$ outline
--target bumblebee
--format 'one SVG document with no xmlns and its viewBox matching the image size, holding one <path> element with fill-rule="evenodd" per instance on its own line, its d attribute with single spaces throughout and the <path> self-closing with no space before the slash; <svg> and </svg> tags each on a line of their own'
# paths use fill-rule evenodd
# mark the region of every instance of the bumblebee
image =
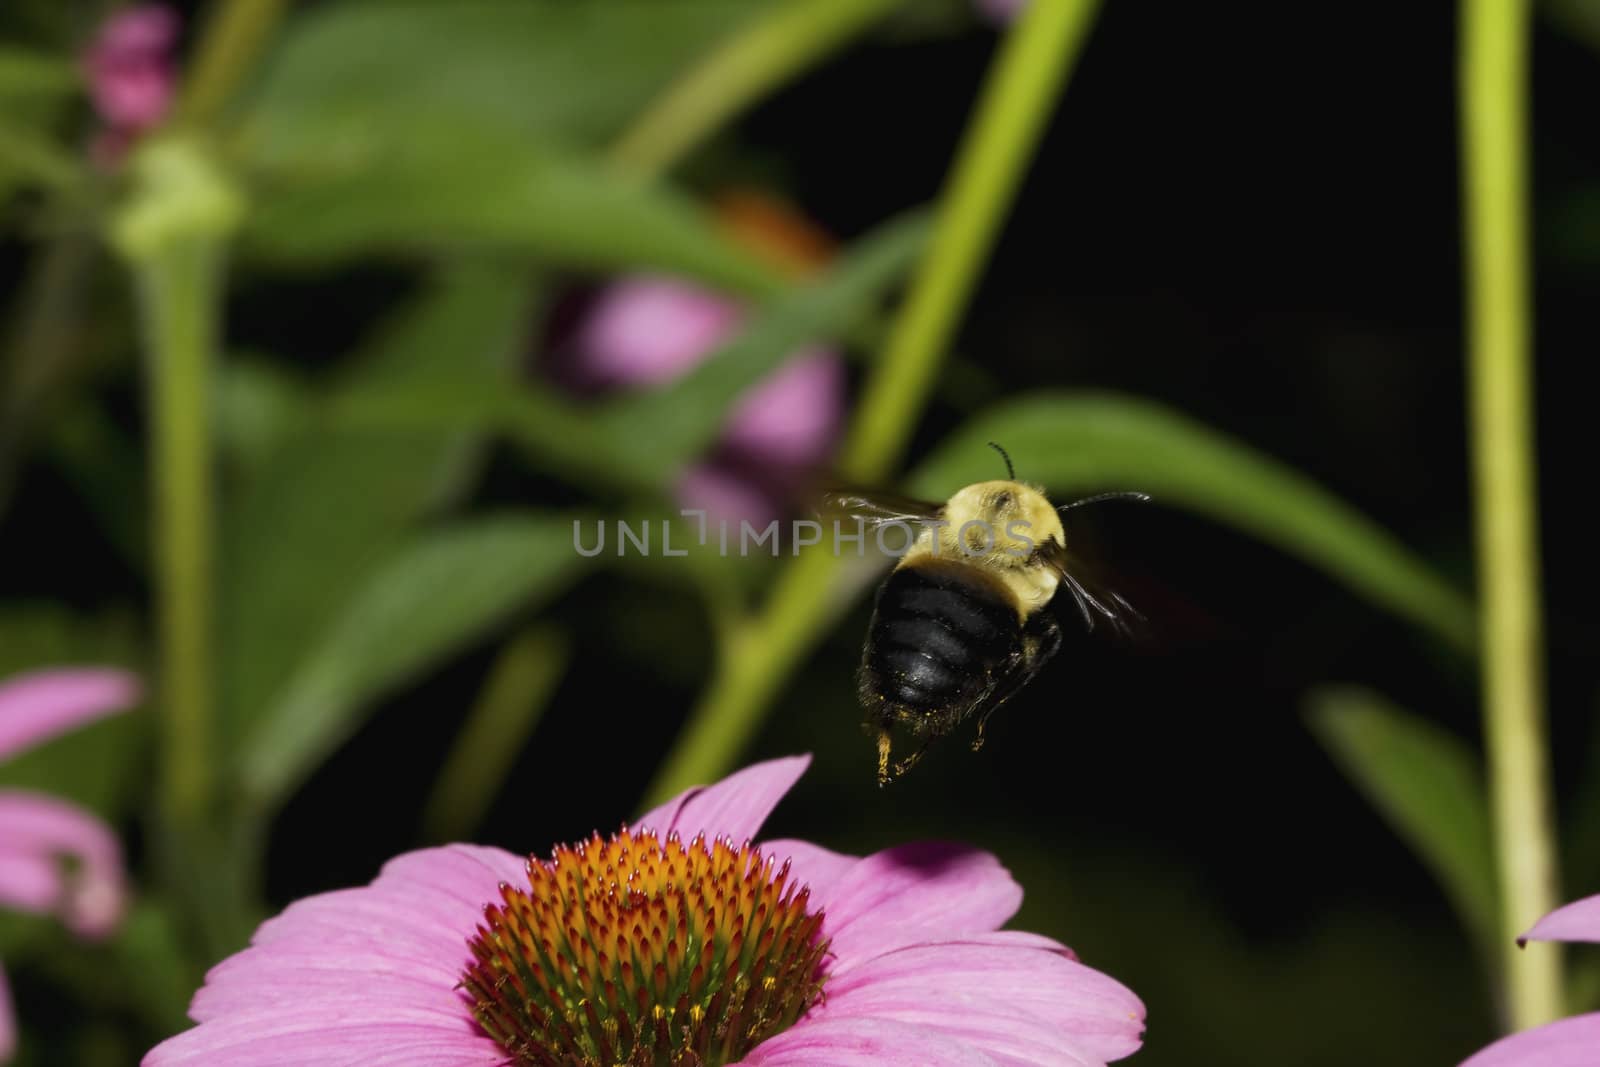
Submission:
<svg viewBox="0 0 1600 1067">
<path fill-rule="evenodd" d="M 1138 614 L 1118 593 L 1092 590 L 1069 569 L 1061 511 L 1107 499 L 1148 500 L 1143 493 L 1108 493 L 1056 508 L 1039 487 L 1017 481 L 1009 455 L 997 444 L 990 442 L 1006 463 L 1007 479 L 968 484 L 941 505 L 874 493 L 835 491 L 826 496 L 827 511 L 859 519 L 866 528 L 881 530 L 892 525 L 906 528 L 909 547 L 877 591 L 857 680 L 867 731 L 876 737 L 880 787 L 905 773 L 921 759 L 930 744 L 976 715 L 975 751 L 982 746 L 988 716 L 1030 682 L 1062 646 L 1061 629 L 1048 606 L 1063 586 L 1073 598 L 1089 630 L 1100 617 L 1121 630 Z M 890 765 L 895 728 L 921 743 L 909 756 Z"/>
</svg>

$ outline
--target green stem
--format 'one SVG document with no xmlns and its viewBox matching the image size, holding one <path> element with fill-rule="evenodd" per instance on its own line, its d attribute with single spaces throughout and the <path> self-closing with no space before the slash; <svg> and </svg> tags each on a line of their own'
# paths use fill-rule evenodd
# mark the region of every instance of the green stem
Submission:
<svg viewBox="0 0 1600 1067">
<path fill-rule="evenodd" d="M 892 328 L 884 358 L 874 366 L 855 414 L 842 465 L 849 476 L 874 482 L 886 478 L 909 439 L 947 346 L 1050 112 L 1080 50 L 1097 7 L 1096 0 L 1033 0 L 1022 20 L 1012 29 L 996 60 L 940 201 L 930 251 Z M 814 549 L 793 560 L 780 575 L 763 611 L 735 628 L 708 689 L 664 761 L 647 794 L 652 804 L 725 773 L 755 735 L 767 706 L 832 617 L 847 606 L 847 591 L 841 588 L 841 559 Z"/>
<path fill-rule="evenodd" d="M 613 161 L 624 168 L 648 175 L 661 174 L 726 123 L 767 94 L 831 54 L 900 4 L 904 0 L 791 0 L 771 13 L 734 33 L 647 109 L 618 140 L 611 153 Z"/>
<path fill-rule="evenodd" d="M 225 247 L 243 209 L 236 193 L 199 145 L 181 138 L 156 138 L 141 146 L 130 163 L 130 195 L 113 218 L 109 236 L 132 270 L 138 291 L 149 400 L 151 482 L 159 665 L 161 842 L 175 891 L 183 895 L 191 921 L 202 928 L 210 955 L 232 950 L 231 900 L 222 901 L 202 866 L 215 863 L 215 762 L 213 662 L 213 574 L 214 517 L 211 426 L 211 375 L 223 300 Z"/>
<path fill-rule="evenodd" d="M 509 775 L 516 758 L 532 734 L 570 661 L 571 641 L 564 632 L 552 626 L 534 626 L 512 637 L 498 655 L 476 704 L 465 721 L 424 808 L 423 839 L 438 842 L 464 839 L 479 825 Z"/>
<path fill-rule="evenodd" d="M 1086 38 L 1098 5 L 1097 0 L 1034 1 L 1006 38 L 994 72 L 977 105 L 976 116 L 953 169 L 931 250 L 913 284 L 908 301 L 891 330 L 879 370 L 868 380 L 844 451 L 844 472 L 865 483 L 885 479 L 896 466 L 933 385 L 940 362 L 998 232 L 1053 103 Z"/>
<path fill-rule="evenodd" d="M 1470 400 L 1480 596 L 1485 724 L 1493 821 L 1502 898 L 1502 935 L 1506 945 L 1557 903 L 1557 876 L 1543 698 L 1534 460 L 1531 425 L 1531 345 L 1526 188 L 1529 7 L 1525 0 L 1463 0 L 1460 61 L 1460 99 L 1467 265 Z M 1562 1012 L 1561 959 L 1554 945 L 1507 954 L 1506 1003 L 1512 1028 L 1521 1029 L 1557 1018 Z"/>
<path fill-rule="evenodd" d="M 212 791 L 210 768 L 214 759 L 209 717 L 212 703 L 211 576 L 213 538 L 209 410 L 210 372 L 217 305 L 217 250 L 207 241 L 176 242 L 141 262 L 136 270 L 149 362 L 157 587 L 161 664 L 165 809 L 178 824 L 192 825 L 206 813 Z"/>
<path fill-rule="evenodd" d="M 271 36 L 287 5 L 287 0 L 226 0 L 214 9 L 205 26 L 181 103 L 181 118 L 202 125 L 215 118 L 247 75 Z"/>
</svg>

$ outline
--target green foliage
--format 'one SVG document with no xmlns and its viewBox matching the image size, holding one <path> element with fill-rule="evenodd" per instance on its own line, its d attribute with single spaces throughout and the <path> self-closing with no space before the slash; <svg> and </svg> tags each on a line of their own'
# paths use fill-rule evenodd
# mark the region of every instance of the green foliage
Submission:
<svg viewBox="0 0 1600 1067">
<path fill-rule="evenodd" d="M 1496 967 L 1508 946 L 1497 943 L 1498 899 L 1483 770 L 1475 754 L 1456 736 L 1391 704 L 1371 692 L 1354 688 L 1329 688 L 1312 695 L 1308 721 L 1338 765 L 1431 871 L 1452 903 L 1488 965 Z"/>
<path fill-rule="evenodd" d="M 487 383 L 443 384 L 432 382 L 370 387 L 335 400 L 331 420 L 335 425 L 374 429 L 453 428 L 496 429 L 512 437 L 558 470 L 581 473 L 624 488 L 658 490 L 714 441 L 734 400 L 803 344 L 843 334 L 872 308 L 911 266 L 926 237 L 925 223 L 913 217 L 886 225 L 858 242 L 824 277 L 774 298 L 730 341 L 711 354 L 692 372 L 662 388 L 588 406 L 569 401 L 532 382 L 510 391 Z"/>
<path fill-rule="evenodd" d="M 700 52 L 770 6 L 768 0 L 644 0 L 575 4 L 559 0 L 456 0 L 446 5 L 418 0 L 383 3 L 364 1 L 308 8 L 288 24 L 240 118 L 241 134 L 259 159 L 313 162 L 336 145 L 341 153 L 408 136 L 416 118 L 472 116 L 503 133 L 579 146 L 598 146 L 613 136 Z"/>
<path fill-rule="evenodd" d="M 51 96 L 76 91 L 79 83 L 75 67 L 61 57 L 44 52 L 4 44 L 0 44 L 0 98 L 43 96 Z"/>
<path fill-rule="evenodd" d="M 476 639 L 517 610 L 530 608 L 576 572 L 583 559 L 571 551 L 571 518 L 564 516 L 504 516 L 469 520 L 423 533 L 381 560 L 327 627 L 318 631 L 308 654 L 293 670 L 276 698 L 241 744 L 240 785 L 252 806 L 278 804 L 337 744 L 356 729 L 372 701 Z"/>
<path fill-rule="evenodd" d="M 13 189 L 33 183 L 62 188 L 74 185 L 83 175 L 79 162 L 55 140 L 50 127 L 67 97 L 79 87 L 77 73 L 72 64 L 55 55 L 0 43 L 0 207 Z"/>
<path fill-rule="evenodd" d="M 172 1032 L 185 1027 L 194 978 L 172 917 L 171 902 L 147 898 L 136 901 L 114 937 L 111 949 L 124 974 L 139 975 L 139 981 L 127 984 L 126 993 L 151 1030 L 159 1033 Z"/>
<path fill-rule="evenodd" d="M 238 117 L 237 156 L 254 179 L 256 202 L 247 236 L 253 251 L 276 260 L 301 263 L 344 259 L 381 252 L 489 246 L 587 270 L 647 266 L 686 273 L 729 288 L 766 293 L 777 285 L 773 272 L 720 236 L 687 197 L 621 173 L 578 147 L 604 138 L 650 97 L 685 60 L 750 11 L 750 4 L 678 3 L 669 18 L 659 5 L 474 2 L 460 4 L 357 4 L 309 14 L 295 21 L 260 87 Z M 614 73 L 605 79 L 587 76 L 599 68 Z"/>
<path fill-rule="evenodd" d="M 253 477 L 230 495 L 223 522 L 220 622 L 225 736 L 230 750 L 255 731 L 303 663 L 314 655 L 323 634 L 406 536 L 408 522 L 424 514 L 460 482 L 473 455 L 473 436 L 465 429 L 383 431 L 322 426 L 313 422 L 260 461 Z M 518 270 L 465 268 L 445 274 L 414 304 L 386 326 L 334 387 L 335 396 L 394 382 L 428 390 L 435 383 L 477 382 L 501 390 L 534 296 L 530 277 Z"/>
<path fill-rule="evenodd" d="M 1234 526 L 1326 570 L 1378 604 L 1464 648 L 1473 640 L 1472 605 L 1384 530 L 1294 470 L 1188 418 L 1146 401 L 1108 394 L 1042 394 L 1011 400 L 973 419 L 940 446 L 909 480 L 910 490 L 937 500 L 963 484 L 992 477 L 994 459 L 985 442 L 999 439 L 1011 453 L 1021 477 L 1044 484 L 1061 498 L 1107 490 L 1139 490 L 1151 494 L 1157 503 L 1186 508 Z"/>
<path fill-rule="evenodd" d="M 443 120 L 433 127 L 419 119 L 396 150 L 337 173 L 302 181 L 277 181 L 260 189 L 246 235 L 248 251 L 282 263 L 316 264 L 382 253 L 480 249 L 524 254 L 532 260 L 587 270 L 647 267 L 681 273 L 738 291 L 769 292 L 777 286 L 774 274 L 751 256 L 728 244 L 684 195 L 607 170 L 593 160 L 553 146 L 505 141 L 496 130 L 480 130 L 466 120 Z"/>
</svg>

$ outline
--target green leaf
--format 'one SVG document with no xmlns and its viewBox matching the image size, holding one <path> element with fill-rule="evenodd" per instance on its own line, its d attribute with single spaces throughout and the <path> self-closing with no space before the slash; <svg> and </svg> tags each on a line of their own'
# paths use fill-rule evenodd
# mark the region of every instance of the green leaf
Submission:
<svg viewBox="0 0 1600 1067">
<path fill-rule="evenodd" d="M 961 485 L 993 477 L 994 456 L 984 443 L 996 439 L 1007 445 L 1023 478 L 1042 483 L 1060 495 L 1106 490 L 1140 490 L 1151 494 L 1158 503 L 1187 508 L 1238 528 L 1322 568 L 1379 605 L 1428 628 L 1463 649 L 1473 644 L 1475 628 L 1471 603 L 1383 529 L 1293 469 L 1158 404 L 1113 394 L 1042 393 L 1011 401 L 975 418 L 943 443 L 911 479 L 908 489 L 939 500 Z"/>
<path fill-rule="evenodd" d="M 765 0 L 610 0 L 602 3 L 573 3 L 568 0 L 406 0 L 386 3 L 348 3 L 309 8 L 288 24 L 241 119 L 245 136 L 262 155 L 311 157 L 372 135 L 374 122 L 386 123 L 382 137 L 402 136 L 417 115 L 470 115 L 514 133 L 594 146 L 608 140 L 699 54 L 771 5 Z"/>
<path fill-rule="evenodd" d="M 316 637 L 308 655 L 296 666 L 281 693 L 244 744 L 241 777 L 246 796 L 255 804 L 269 806 L 288 794 L 334 748 L 356 730 L 374 700 L 487 633 L 518 609 L 525 609 L 577 573 L 584 561 L 573 549 L 571 516 L 508 516 L 464 521 L 414 537 L 369 573 L 356 595 Z"/>
<path fill-rule="evenodd" d="M 34 182 L 57 188 L 70 186 L 84 178 L 84 169 L 80 161 L 65 150 L 43 129 L 15 120 L 13 116 L 0 113 L 0 178 L 18 182 Z"/>
<path fill-rule="evenodd" d="M 246 235 L 250 252 L 289 265 L 319 264 L 382 253 L 424 253 L 439 249 L 480 249 L 520 253 L 540 262 L 593 271 L 647 268 L 683 274 L 734 291 L 762 294 L 774 291 L 781 285 L 776 272 L 724 237 L 689 199 L 671 189 L 628 177 L 589 159 L 552 146 L 510 141 L 465 119 L 433 126 L 417 122 L 404 141 L 347 173 L 271 184 L 259 194 Z"/>
<path fill-rule="evenodd" d="M 669 386 L 601 404 L 579 405 L 529 383 L 514 391 L 467 384 L 457 388 L 374 387 L 340 397 L 326 416 L 332 426 L 404 429 L 460 427 L 493 428 L 505 432 L 567 473 L 579 473 L 629 488 L 660 489 L 715 440 L 735 399 L 805 344 L 841 335 L 876 304 L 910 267 L 927 238 L 926 220 L 920 215 L 887 224 L 859 242 L 825 277 L 772 299 L 734 339 L 707 358 L 695 371 Z"/>
<path fill-rule="evenodd" d="M 1461 739 L 1414 715 L 1394 707 L 1377 695 L 1357 688 L 1327 688 L 1312 697 L 1308 717 L 1312 729 L 1338 765 L 1424 863 L 1439 882 L 1488 962 L 1502 958 L 1498 942 L 1498 900 L 1483 772 L 1474 753 Z"/>
<path fill-rule="evenodd" d="M 132 614 L 112 613 L 96 616 L 80 615 L 59 603 L 12 600 L 0 609 L 0 680 L 13 673 L 42 668 L 81 664 L 130 666 L 138 662 L 138 634 Z"/>
<path fill-rule="evenodd" d="M 173 1033 L 188 1026 L 187 1009 L 197 976 L 192 974 L 184 958 L 181 934 L 174 920 L 172 907 L 149 897 L 136 900 L 111 941 L 112 952 L 126 981 L 123 987 L 149 1029 L 156 1033 Z"/>
<path fill-rule="evenodd" d="M 1543 0 L 1537 6 L 1550 22 L 1575 39 L 1585 43 L 1594 48 L 1600 48 L 1600 10 L 1589 0 Z"/>
<path fill-rule="evenodd" d="M 71 61 L 52 54 L 10 45 L 0 45 L 0 97 L 67 94 L 76 91 L 83 83 L 77 68 Z"/>
<path fill-rule="evenodd" d="M 764 294 L 780 287 L 776 272 L 725 237 L 685 195 L 620 173 L 590 148 L 667 82 L 674 70 L 750 11 L 747 4 L 650 3 L 600 4 L 480 2 L 475 3 L 358 5 L 302 18 L 242 118 L 236 148 L 257 189 L 246 246 L 257 254 L 286 263 L 320 263 L 376 253 L 414 253 L 454 247 L 490 247 L 586 270 L 648 267 L 687 274 L 730 289 Z"/>
<path fill-rule="evenodd" d="M 426 512 L 463 474 L 476 446 L 470 428 L 452 427 L 388 431 L 311 425 L 250 465 L 251 477 L 228 499 L 223 522 L 220 619 L 225 732 L 236 743 L 266 712 L 295 666 L 311 653 L 317 638 L 405 534 L 411 521 Z M 333 391 L 337 395 L 386 383 L 442 383 L 475 382 L 486 388 L 503 389 L 528 319 L 533 283 L 524 271 L 474 266 L 453 270 L 383 331 Z"/>
<path fill-rule="evenodd" d="M 280 363 L 252 356 L 233 356 L 216 368 L 215 420 L 218 448 L 228 468 L 247 478 L 260 470 L 294 433 L 305 430 L 305 412 L 313 405 L 304 384 Z"/>
</svg>

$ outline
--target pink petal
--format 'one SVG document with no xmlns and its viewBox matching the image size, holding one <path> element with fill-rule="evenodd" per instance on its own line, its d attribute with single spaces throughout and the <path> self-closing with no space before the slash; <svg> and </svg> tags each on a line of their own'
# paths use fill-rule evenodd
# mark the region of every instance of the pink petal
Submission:
<svg viewBox="0 0 1600 1067">
<path fill-rule="evenodd" d="M 499 898 L 498 888 L 501 883 L 525 883 L 527 859 L 498 848 L 466 844 L 453 844 L 403 854 L 386 863 L 374 883 L 374 887 L 392 887 L 404 892 L 425 892 L 437 894 L 465 903 L 475 902 L 478 909 L 485 903 Z"/>
<path fill-rule="evenodd" d="M 1600 1014 L 1589 1014 L 1559 1021 L 1503 1038 L 1466 1060 L 1460 1067 L 1593 1067 L 1600 1059 Z"/>
<path fill-rule="evenodd" d="M 142 1067 L 287 1067 L 305 1064 L 332 1067 L 499 1067 L 507 1062 L 506 1050 L 481 1032 L 464 1007 L 455 1017 L 399 1005 L 377 988 L 366 1000 L 321 997 L 291 1006 L 230 1015 L 225 1021 L 205 1023 L 163 1042 L 144 1057 Z"/>
<path fill-rule="evenodd" d="M 401 1002 L 449 1012 L 462 1010 L 456 984 L 471 955 L 468 943 L 486 904 L 499 898 L 498 884 L 524 880 L 524 862 L 503 850 L 467 845 L 452 845 L 403 854 L 389 862 L 370 886 L 324 893 L 298 901 L 256 930 L 251 946 L 214 967 L 191 1005 L 190 1016 L 198 1021 L 222 1020 L 263 1005 L 290 1006 L 303 1000 L 305 988 L 313 986 L 327 995 L 341 988 L 382 988 Z"/>
<path fill-rule="evenodd" d="M 1145 1010 L 1136 995 L 1115 980 L 1074 960 L 1065 952 L 1038 948 L 1005 936 L 986 935 L 975 939 L 908 946 L 840 973 L 829 983 L 825 1008 L 828 1018 L 853 1017 L 888 1019 L 943 1033 L 980 1048 L 1001 1063 L 1083 1067 L 1125 1057 L 1139 1048 Z"/>
<path fill-rule="evenodd" d="M 499 883 L 524 879 L 524 861 L 500 849 L 455 845 L 404 854 L 388 862 L 371 885 L 321 894 L 297 902 L 259 928 L 250 947 L 213 967 L 189 1012 L 201 1025 L 165 1042 L 145 1058 L 146 1067 L 220 1063 L 230 1067 L 264 1067 L 300 1063 L 437 1067 L 484 1067 L 506 1063 L 505 1050 L 481 1031 L 457 985 L 470 953 L 467 942 L 481 917 L 483 905 L 497 898 Z"/>
<path fill-rule="evenodd" d="M 919 941 L 953 938 L 993 931 L 1014 915 L 1022 900 L 1022 889 L 992 854 L 956 843 L 924 842 L 888 849 L 861 860 L 824 893 L 818 892 L 813 897 L 826 913 L 824 933 L 831 938 L 837 974 L 884 952 Z"/>
<path fill-rule="evenodd" d="M 321 1001 L 349 994 L 357 979 L 395 1002 L 432 1008 L 451 1015 L 466 1011 L 455 988 L 463 971 L 438 959 L 431 960 L 366 946 L 332 945 L 320 953 L 310 944 L 246 949 L 215 966 L 191 1004 L 190 1017 L 202 1023 L 226 1019 L 234 1015 L 281 1007 L 288 1011 L 311 1000 Z"/>
<path fill-rule="evenodd" d="M 114 126 L 140 130 L 156 125 L 167 113 L 175 89 L 172 71 L 163 63 L 150 61 L 133 64 L 121 64 L 93 71 L 91 88 L 97 110 L 105 121 Z"/>
<path fill-rule="evenodd" d="M 0 1063 L 7 1063 L 15 1055 L 17 1048 L 17 1030 L 14 1010 L 9 989 L 9 985 L 4 968 L 0 966 Z"/>
<path fill-rule="evenodd" d="M 102 668 L 61 668 L 16 675 L 0 684 L 0 760 L 117 712 L 125 711 L 140 700 L 140 687 L 137 677 L 124 671 Z"/>
<path fill-rule="evenodd" d="M 1576 901 L 1559 908 L 1540 919 L 1532 928 L 1519 939 L 1519 944 L 1530 940 L 1545 941 L 1571 941 L 1600 942 L 1600 894 Z"/>
<path fill-rule="evenodd" d="M 653 829 L 663 836 L 675 831 L 686 840 L 703 833 L 709 838 L 724 836 L 738 843 L 753 839 L 771 812 L 809 766 L 812 757 L 808 754 L 777 759 L 755 764 L 731 775 L 714 785 L 693 787 L 665 804 L 642 815 L 632 824 L 637 827 Z"/>
<path fill-rule="evenodd" d="M 741 317 L 737 305 L 704 289 L 667 277 L 642 276 L 613 283 L 598 298 L 576 340 L 581 356 L 580 374 L 589 383 L 605 386 L 647 386 L 671 382 L 697 365 L 731 334 Z"/>
<path fill-rule="evenodd" d="M 178 14 L 164 5 L 144 5 L 123 9 L 107 18 L 90 48 L 84 53 L 81 64 L 97 109 L 104 122 L 125 131 L 145 129 L 158 123 L 168 112 L 175 86 L 175 74 L 169 57 L 181 27 Z"/>
<path fill-rule="evenodd" d="M 805 467 L 820 463 L 829 454 L 840 426 L 844 401 L 844 367 L 833 352 L 813 347 L 790 359 L 738 400 L 723 436 L 724 444 L 734 451 L 778 466 Z"/>
<path fill-rule="evenodd" d="M 740 522 L 747 523 L 758 536 L 769 524 L 780 517 L 777 506 L 769 493 L 746 477 L 723 469 L 712 463 L 697 463 L 685 470 L 677 484 L 675 495 L 682 509 L 704 511 L 707 517 L 708 543 L 720 543 L 719 524 L 726 523 L 729 552 L 736 552 L 742 536 Z M 769 542 L 750 551 L 771 553 Z"/>
<path fill-rule="evenodd" d="M 164 54 L 175 44 L 180 27 L 180 19 L 176 11 L 163 4 L 144 4 L 121 9 L 110 15 L 100 27 L 93 48 L 96 53 L 119 57 L 141 57 Z"/>
<path fill-rule="evenodd" d="M 189 1015 L 197 1021 L 225 1020 L 234 1014 L 272 1006 L 290 1007 L 303 1001 L 307 989 L 316 989 L 320 997 L 367 986 L 402 1003 L 429 1007 L 444 1012 L 462 1010 L 455 986 L 470 954 L 466 944 L 478 913 L 463 913 L 456 928 L 440 929 L 406 912 L 403 904 L 390 899 L 377 902 L 356 897 L 372 891 L 364 888 L 315 898 L 323 914 L 309 921 L 304 910 L 295 918 L 300 925 L 292 931 L 263 938 L 259 931 L 251 946 L 214 966 L 191 1003 Z M 384 920 L 393 920 L 392 934 L 384 937 Z M 338 922 L 341 911 L 348 915 L 348 926 Z"/>
<path fill-rule="evenodd" d="M 20 910 L 58 914 L 79 936 L 96 937 L 110 933 L 122 915 L 125 894 L 120 845 L 115 835 L 96 817 L 69 803 L 41 794 L 10 790 L 0 792 L 0 901 Z M 69 873 L 60 862 L 65 857 L 75 861 L 76 869 Z"/>
<path fill-rule="evenodd" d="M 781 861 L 790 860 L 793 878 L 799 883 L 810 887 L 812 900 L 815 905 L 828 898 L 844 875 L 862 860 L 858 857 L 836 853 L 808 842 L 796 839 L 775 839 L 761 843 L 760 849 L 763 855 Z"/>
<path fill-rule="evenodd" d="M 8 909 L 37 914 L 51 914 L 63 901 L 62 864 L 58 857 L 41 850 L 13 851 L 0 848 L 0 905 Z"/>
<path fill-rule="evenodd" d="M 974 1048 L 927 1029 L 886 1021 L 842 1018 L 808 1018 L 756 1047 L 736 1067 L 995 1067 L 996 1061 Z"/>
</svg>

